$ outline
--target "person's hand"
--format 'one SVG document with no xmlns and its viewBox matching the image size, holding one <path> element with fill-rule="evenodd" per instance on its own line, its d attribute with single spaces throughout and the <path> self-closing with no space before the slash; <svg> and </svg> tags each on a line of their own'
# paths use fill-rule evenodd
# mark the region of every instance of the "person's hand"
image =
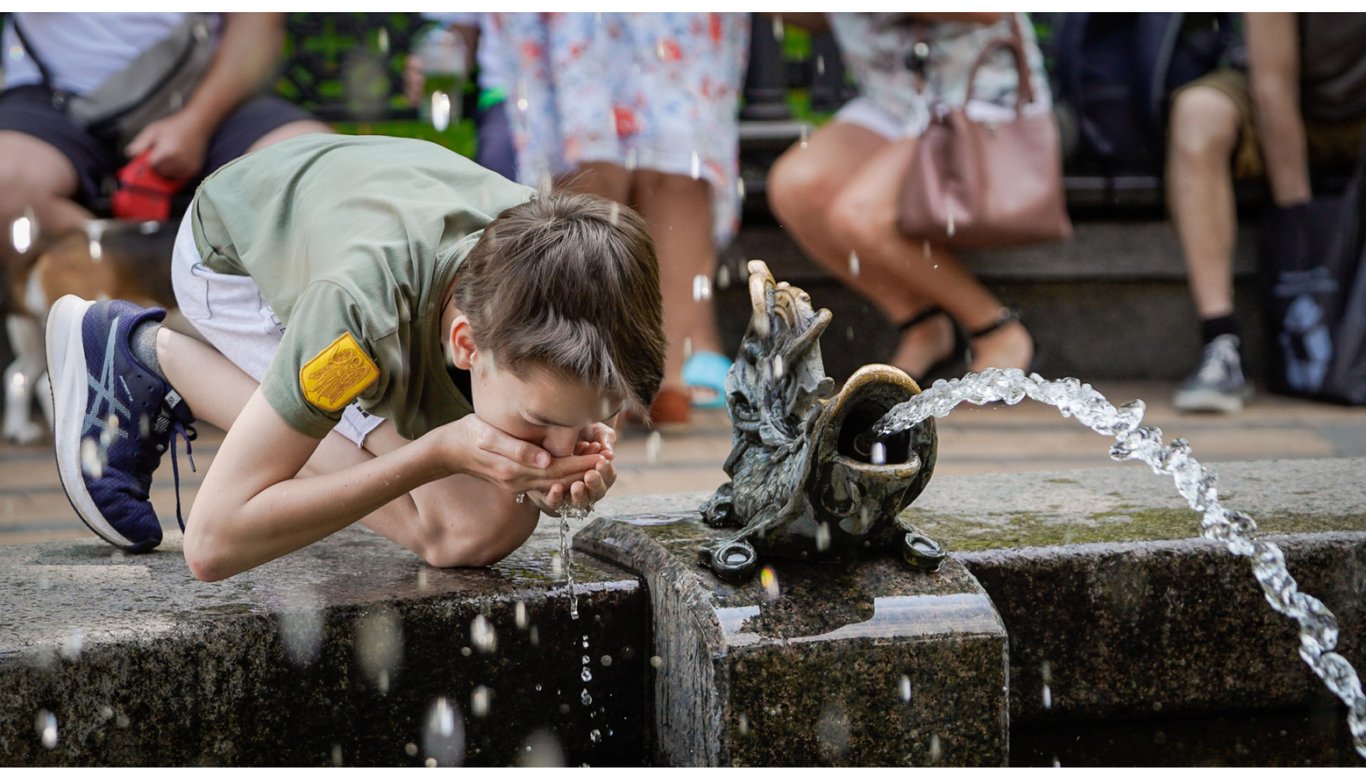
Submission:
<svg viewBox="0 0 1366 768">
<path fill-rule="evenodd" d="M 558 490 L 561 495 L 576 481 L 582 482 L 589 471 L 595 469 L 601 458 L 597 453 L 586 453 L 556 458 L 543 448 L 515 437 L 494 427 L 473 413 L 429 433 L 448 471 L 477 477 L 506 491 L 511 495 L 536 491 L 550 493 Z"/>
<path fill-rule="evenodd" d="M 560 509 L 565 503 L 584 510 L 603 498 L 616 480 L 614 457 L 615 430 L 603 423 L 595 423 L 585 430 L 575 448 L 574 456 L 596 456 L 600 459 L 582 478 L 565 485 L 559 484 L 546 493 L 530 492 L 526 495 L 532 504 L 549 516 L 560 517 Z"/>
<path fill-rule="evenodd" d="M 150 150 L 149 159 L 151 166 L 159 174 L 170 179 L 189 179 L 197 175 L 204 165 L 208 144 L 212 131 L 204 129 L 194 117 L 184 110 L 148 125 L 133 138 L 126 148 L 126 155 L 131 158 Z"/>
</svg>

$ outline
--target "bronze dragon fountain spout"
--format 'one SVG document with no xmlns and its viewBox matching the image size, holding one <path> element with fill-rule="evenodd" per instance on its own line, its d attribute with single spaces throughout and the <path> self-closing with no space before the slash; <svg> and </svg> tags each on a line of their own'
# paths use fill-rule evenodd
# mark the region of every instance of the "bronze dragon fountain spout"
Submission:
<svg viewBox="0 0 1366 768">
<path fill-rule="evenodd" d="M 814 310 L 808 293 L 783 281 L 776 283 L 764 261 L 750 261 L 748 284 L 753 311 L 750 324 L 726 381 L 726 398 L 734 432 L 732 450 L 723 466 L 729 478 L 701 508 L 702 518 L 713 527 L 737 527 L 701 548 L 701 558 L 720 578 L 743 581 L 753 573 L 759 554 L 845 563 L 866 550 L 897 551 L 912 565 L 933 571 L 945 555 L 941 547 L 897 516 L 919 494 L 932 474 L 938 445 L 933 419 L 891 437 L 877 439 L 869 429 L 887 410 L 921 392 L 914 380 L 897 368 L 880 364 L 861 367 L 833 397 L 834 381 L 826 375 L 818 341 L 833 317 L 827 309 Z"/>
</svg>

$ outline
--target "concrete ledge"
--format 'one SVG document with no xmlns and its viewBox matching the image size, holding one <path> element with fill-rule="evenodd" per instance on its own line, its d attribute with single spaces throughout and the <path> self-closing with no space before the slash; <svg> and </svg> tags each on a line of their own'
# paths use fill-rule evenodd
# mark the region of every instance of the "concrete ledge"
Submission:
<svg viewBox="0 0 1366 768">
<path fill-rule="evenodd" d="M 199 584 L 186 571 L 175 536 L 156 554 L 126 558 L 93 539 L 0 549 L 0 586 L 8 597 L 0 623 L 0 764 L 421 764 L 422 728 L 433 700 L 448 696 L 465 726 L 469 763 L 514 763 L 535 730 L 551 731 L 567 761 L 634 765 L 656 753 L 655 687 L 662 680 L 649 660 L 659 652 L 650 629 L 653 595 L 628 573 L 582 554 L 576 561 L 581 619 L 570 620 L 563 582 L 550 572 L 557 531 L 547 523 L 524 548 L 494 568 L 438 571 L 376 536 L 355 530 L 218 585 Z M 915 523 L 945 544 L 985 589 L 1008 633 L 1011 723 L 1035 733 L 1083 724 L 1171 716 L 1271 715 L 1278 708 L 1324 705 L 1327 694 L 1297 656 L 1292 623 L 1267 607 L 1244 561 L 1198 537 L 1196 514 L 1185 510 L 1170 481 L 1135 465 L 1103 470 L 946 477 L 933 480 L 910 513 Z M 1251 514 L 1286 551 L 1293 577 L 1338 615 L 1341 652 L 1360 669 L 1366 666 L 1366 505 L 1360 492 L 1366 459 L 1242 462 L 1219 466 L 1225 503 Z M 599 509 L 599 518 L 692 513 L 707 493 L 613 499 Z M 811 624 L 792 637 L 817 636 L 832 616 L 779 611 L 757 617 Z M 737 665 L 728 675 L 759 697 L 762 678 Z M 915 688 L 918 705 L 933 706 L 937 678 L 930 674 Z M 46 749 L 37 718 L 46 711 L 56 718 L 56 743 Z M 1191 752 L 1189 761 L 1239 762 L 1239 754 Z M 776 647 L 773 660 L 795 659 L 793 648 Z M 582 655 L 590 656 L 591 683 L 582 681 Z M 1316 719 L 1334 728 L 1341 708 Z M 1032 755 L 1048 752 L 1048 743 L 1032 739 Z M 850 670 L 831 669 L 831 686 Z M 740 728 L 732 709 L 724 727 Z"/>
<path fill-rule="evenodd" d="M 128 557 L 93 539 L 0 549 L 0 587 L 8 597 L 0 624 L 0 764 L 397 764 L 422 765 L 423 725 L 436 697 L 447 696 L 463 726 L 469 763 L 515 763 L 534 730 L 548 731 L 572 763 L 631 764 L 645 754 L 648 621 L 643 591 L 634 577 L 588 558 L 577 559 L 580 620 L 570 620 L 564 581 L 551 575 L 550 557 L 559 546 L 552 526 L 494 569 L 436 570 L 421 565 L 413 555 L 366 531 L 345 531 L 324 542 L 219 584 L 199 584 L 188 575 L 176 535 L 151 555 Z M 56 717 L 56 747 L 44 748 L 34 720 L 44 710 Z M 581 680 L 584 654 L 590 655 L 591 683 Z"/>
</svg>

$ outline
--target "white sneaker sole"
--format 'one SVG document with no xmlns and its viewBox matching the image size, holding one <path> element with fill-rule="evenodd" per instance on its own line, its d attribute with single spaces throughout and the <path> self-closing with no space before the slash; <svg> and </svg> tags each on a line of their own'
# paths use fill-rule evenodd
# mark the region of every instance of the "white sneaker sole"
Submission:
<svg viewBox="0 0 1366 768">
<path fill-rule="evenodd" d="M 1174 399 L 1174 407 L 1182 411 L 1233 414 L 1241 411 L 1250 395 L 1238 393 L 1231 394 L 1207 390 L 1199 390 L 1177 393 Z"/>
<path fill-rule="evenodd" d="M 82 332 L 82 322 L 87 311 L 95 302 L 82 299 L 74 295 L 65 295 L 54 304 L 48 316 L 46 332 L 46 352 L 53 404 L 53 430 L 56 460 L 60 479 L 70 503 L 86 525 L 104 540 L 122 548 L 131 548 L 133 543 L 114 529 L 104 517 L 90 496 L 84 481 L 81 463 L 81 436 L 87 405 L 87 370 Z"/>
</svg>

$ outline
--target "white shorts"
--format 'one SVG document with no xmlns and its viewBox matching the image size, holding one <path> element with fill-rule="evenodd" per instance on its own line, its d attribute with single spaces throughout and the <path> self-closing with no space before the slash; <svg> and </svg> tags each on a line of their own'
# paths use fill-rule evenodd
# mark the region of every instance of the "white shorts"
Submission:
<svg viewBox="0 0 1366 768">
<path fill-rule="evenodd" d="M 872 98 L 865 96 L 857 96 L 838 110 L 833 120 L 855 124 L 867 129 L 890 141 L 917 136 L 924 132 L 926 124 L 898 116 Z M 973 121 L 1008 121 L 1014 118 L 1015 111 L 1013 107 L 1005 107 L 991 102 L 974 99 L 967 107 L 966 113 Z M 1029 112 L 1032 107 L 1025 107 Z"/>
<path fill-rule="evenodd" d="M 259 288 L 250 277 L 216 273 L 205 266 L 193 238 L 190 215 L 187 211 L 178 231 L 173 250 L 172 275 L 174 291 L 180 312 L 211 345 L 256 381 L 260 382 L 282 339 L 285 327 L 263 297 Z M 361 447 L 369 433 L 383 422 L 383 418 L 368 414 L 353 403 L 345 408 L 335 431 Z"/>
</svg>

